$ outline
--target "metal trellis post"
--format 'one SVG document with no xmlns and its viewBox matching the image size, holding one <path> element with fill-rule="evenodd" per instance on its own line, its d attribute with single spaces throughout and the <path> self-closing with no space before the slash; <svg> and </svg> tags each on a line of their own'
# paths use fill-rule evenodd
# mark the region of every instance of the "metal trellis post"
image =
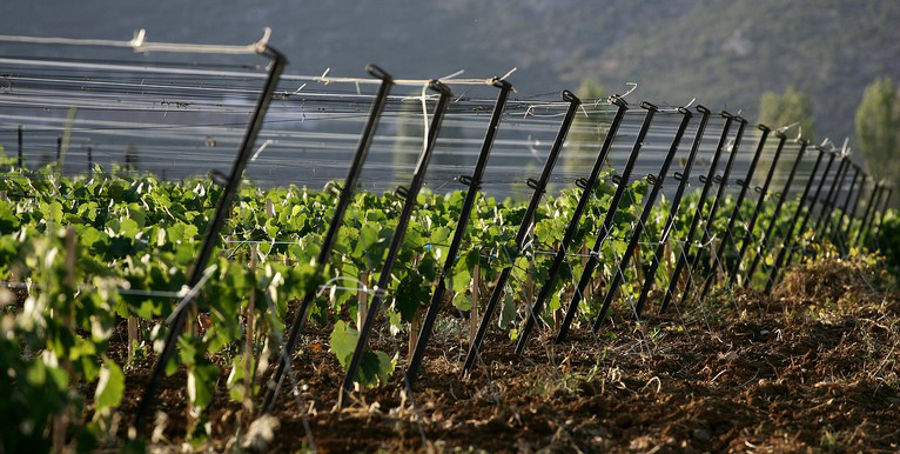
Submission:
<svg viewBox="0 0 900 454">
<path fill-rule="evenodd" d="M 794 230 L 800 218 L 804 211 L 804 205 L 807 201 L 815 179 L 815 176 L 819 169 L 825 152 L 820 149 L 816 160 L 793 215 L 787 230 L 782 241 L 782 247 L 772 268 L 768 276 L 765 292 L 769 293 L 772 287 L 778 280 L 780 273 L 781 267 L 790 249 L 789 248 L 793 241 Z M 800 145 L 803 149 L 809 144 L 804 140 Z M 811 203 L 809 209 L 813 209 Z"/>
<path fill-rule="evenodd" d="M 693 140 L 691 150 L 681 173 L 675 173 L 674 178 L 680 182 L 672 199 L 671 206 L 654 252 L 654 256 L 651 263 L 635 307 L 635 317 L 639 318 L 646 303 L 646 299 L 655 282 L 655 276 L 660 264 L 662 257 L 665 252 L 665 247 L 672 233 L 684 193 L 690 178 L 692 167 L 702 139 L 711 112 L 703 106 L 698 105 L 696 108 L 701 114 L 699 125 Z"/>
<path fill-rule="evenodd" d="M 658 110 L 656 106 L 645 101 L 640 105 L 647 111 L 628 159 L 622 173 L 618 178 L 617 188 L 611 199 L 610 204 L 606 212 L 601 226 L 586 262 L 581 276 L 573 294 L 556 338 L 557 343 L 563 341 L 576 314 L 584 290 L 592 278 L 592 274 L 599 261 L 601 249 L 611 232 L 615 216 L 624 193 L 628 187 L 631 174 L 654 116 Z M 553 288 L 556 282 L 549 280 L 544 285 Z"/>
<path fill-rule="evenodd" d="M 828 226 L 838 197 L 849 162 L 845 155 L 840 155 L 841 161 L 831 187 L 827 196 L 823 203 L 821 211 L 813 230 L 816 232 L 815 237 L 824 240 L 827 233 Z"/>
<path fill-rule="evenodd" d="M 601 309 L 593 324 L 595 331 L 604 320 L 610 308 L 612 301 L 616 296 L 624 278 L 622 271 L 627 268 L 633 255 L 638 248 L 638 243 L 644 232 L 645 224 L 655 204 L 657 198 L 662 189 L 670 166 L 677 151 L 685 130 L 692 116 L 688 109 L 678 108 L 683 117 L 657 176 L 649 175 L 649 180 L 652 187 L 645 199 L 643 208 L 638 220 L 632 228 L 628 245 L 618 265 L 614 270 L 614 274 L 603 300 Z M 653 279 L 653 275 L 645 275 L 645 280 Z"/>
<path fill-rule="evenodd" d="M 753 238 L 753 232 L 762 209 L 766 202 L 770 185 L 777 170 L 778 163 L 782 153 L 787 138 L 781 131 L 776 131 L 775 135 L 778 139 L 778 143 L 769 169 L 762 186 L 754 188 L 759 194 L 755 207 L 748 222 L 747 229 L 743 238 L 734 264 L 729 272 L 728 283 L 730 287 L 734 286 L 742 262 L 748 248 Z"/>
<path fill-rule="evenodd" d="M 326 266 L 329 261 L 337 235 L 348 207 L 352 201 L 357 182 L 364 165 L 389 93 L 394 83 L 392 77 L 379 67 L 371 64 L 365 69 L 369 74 L 381 81 L 371 105 L 367 119 L 359 139 L 355 153 L 339 196 L 338 202 L 318 254 L 314 275 L 307 282 L 303 297 L 292 322 L 278 362 L 277 369 L 269 381 L 261 412 L 271 412 L 289 366 L 286 362 L 292 357 L 319 285 L 321 285 Z"/>
<path fill-rule="evenodd" d="M 728 134 L 735 117 L 725 111 L 720 114 L 726 119 L 712 159 L 706 175 L 699 178 L 703 186 L 697 204 L 697 208 L 694 213 L 686 236 L 682 240 L 682 245 L 678 260 L 671 276 L 659 310 L 660 313 L 664 313 L 674 295 L 682 269 L 687 265 L 686 260 L 690 251 L 690 247 L 702 218 L 703 208 L 709 195 L 721 155 L 724 149 Z"/>
<path fill-rule="evenodd" d="M 532 178 L 528 180 L 529 185 L 534 191 L 525 213 L 521 221 L 515 238 L 516 248 L 515 255 L 520 252 L 531 229 L 535 212 L 546 190 L 546 187 L 578 108 L 582 102 L 571 92 L 566 90 L 562 92 L 562 99 L 570 104 L 569 105 L 553 143 L 539 179 L 535 182 Z M 488 304 L 486 307 L 475 336 L 470 343 L 463 368 L 463 375 L 467 375 L 474 365 L 479 353 L 480 348 L 503 293 L 504 288 L 512 270 L 512 266 L 508 266 L 501 271 Z"/>
<path fill-rule="evenodd" d="M 852 218 L 849 219 L 848 212 L 854 190 L 860 174 L 861 168 L 856 164 L 851 162 L 854 172 L 843 206 L 841 208 L 841 216 L 838 221 L 833 233 L 838 239 L 839 242 L 842 249 L 842 255 L 845 255 L 849 253 L 849 248 L 847 244 L 847 238 L 843 237 L 844 229 L 844 219 L 847 218 L 849 224 L 852 224 Z"/>
<path fill-rule="evenodd" d="M 17 143 L 18 147 L 17 154 L 17 166 L 20 170 L 23 166 L 23 126 L 19 125 L 17 129 Z"/>
<path fill-rule="evenodd" d="M 812 214 L 820 200 L 819 200 L 835 158 L 835 154 L 828 152 L 829 158 L 823 173 L 820 179 L 815 192 L 810 201 L 808 208 L 803 216 L 803 219 L 797 232 L 797 238 L 788 237 L 785 246 L 788 250 L 787 259 L 784 266 L 788 267 L 792 262 L 793 257 L 799 243 L 806 231 L 807 226 Z M 821 153 L 826 152 L 820 147 L 816 147 Z"/>
<path fill-rule="evenodd" d="M 490 120 L 472 176 L 459 179 L 463 182 L 468 182 L 468 188 L 465 199 L 461 208 L 455 232 L 447 251 L 447 255 L 418 336 L 416 344 L 405 374 L 405 378 L 410 386 L 415 382 L 430 336 L 440 308 L 440 303 L 446 293 L 446 279 L 452 272 L 469 220 L 472 209 L 479 191 L 484 172 L 497 130 L 499 126 L 512 85 L 504 81 L 497 81 L 495 85 L 500 89 L 491 116 Z"/>
<path fill-rule="evenodd" d="M 735 139 L 730 151 L 723 174 L 718 182 L 719 186 L 715 197 L 707 215 L 699 248 L 694 256 L 687 270 L 688 278 L 685 283 L 685 287 L 679 302 L 680 307 L 691 293 L 693 282 L 692 275 L 699 265 L 701 257 L 701 250 L 713 237 L 714 224 L 717 212 L 719 207 L 724 200 L 733 163 L 738 153 L 740 144 L 747 121 L 736 115 L 735 120 L 739 122 L 738 130 L 736 134 Z"/>
<path fill-rule="evenodd" d="M 855 245 L 858 247 L 863 247 L 865 246 L 861 241 L 862 236 L 868 222 L 872 208 L 876 202 L 876 198 L 880 190 L 880 184 L 873 176 L 872 181 L 872 187 L 870 196 L 866 205 L 866 208 L 863 215 L 860 220 L 860 223 L 855 240 Z"/>
<path fill-rule="evenodd" d="M 884 221 L 886 215 L 889 208 L 890 200 L 892 195 L 893 187 L 887 185 L 886 190 L 886 195 L 884 196 L 884 200 L 878 223 L 877 231 L 873 230 L 874 239 L 876 248 L 880 247 L 880 236 Z"/>
<path fill-rule="evenodd" d="M 756 254 L 745 274 L 744 283 L 745 286 L 750 284 L 752 277 L 763 257 L 768 251 L 768 247 L 782 208 L 788 196 L 797 172 L 804 156 L 805 147 L 801 147 L 797 155 L 789 173 L 783 189 L 778 195 L 776 204 L 768 224 L 761 237 L 757 246 Z"/>
<path fill-rule="evenodd" d="M 865 172 L 861 170 L 861 179 L 858 191 L 849 212 L 849 221 L 844 235 L 847 239 L 848 247 L 852 240 L 852 235 L 854 220 L 856 219 L 856 215 L 866 184 L 868 181 L 868 176 Z"/>
<path fill-rule="evenodd" d="M 429 84 L 429 88 L 439 93 L 439 97 L 428 131 L 428 135 L 425 147 L 416 165 L 410 187 L 404 192 L 405 200 L 394 231 L 385 261 L 381 269 L 375 289 L 375 293 L 371 301 L 363 326 L 359 328 L 357 340 L 349 365 L 343 380 L 338 400 L 338 406 L 343 409 L 349 402 L 349 395 L 353 388 L 353 384 L 356 380 L 360 365 L 367 348 L 369 335 L 376 320 L 382 301 L 382 291 L 389 286 L 392 278 L 391 273 L 395 263 L 413 211 L 417 204 L 417 197 L 424 183 L 426 173 L 448 104 L 452 95 L 451 90 L 439 81 L 435 80 Z"/>
<path fill-rule="evenodd" d="M 219 240 L 219 235 L 232 210 L 232 204 L 240 184 L 243 173 L 259 133 L 262 128 L 264 118 L 281 75 L 287 61 L 283 54 L 267 45 L 263 53 L 272 60 L 267 77 L 232 168 L 226 185 L 218 201 L 213 219 L 206 232 L 202 247 L 192 268 L 187 283 L 188 288 L 194 288 L 200 282 L 215 247 Z M 164 345 L 144 390 L 136 412 L 135 427 L 138 433 L 142 431 L 143 419 L 150 407 L 151 400 L 155 397 L 160 379 L 170 358 L 174 353 L 178 337 L 184 328 L 187 305 L 178 306 L 170 318 L 172 322 L 166 334 Z"/>
<path fill-rule="evenodd" d="M 721 240 L 715 254 L 715 260 L 713 266 L 720 266 L 723 271 L 727 268 L 723 263 L 725 250 L 729 241 L 732 239 L 732 230 L 740 214 L 740 211 L 742 206 L 766 142 L 770 132 L 769 128 L 761 124 L 757 126 L 761 133 L 757 147 L 747 171 L 745 180 L 737 182 L 741 187 Z M 707 275 L 699 297 L 700 301 L 704 300 L 711 286 L 717 275 L 712 269 Z"/>
</svg>

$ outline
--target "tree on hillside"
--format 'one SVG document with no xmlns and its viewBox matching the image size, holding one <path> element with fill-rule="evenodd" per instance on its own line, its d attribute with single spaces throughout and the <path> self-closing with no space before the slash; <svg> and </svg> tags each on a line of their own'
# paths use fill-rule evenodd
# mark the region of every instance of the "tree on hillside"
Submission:
<svg viewBox="0 0 900 454">
<path fill-rule="evenodd" d="M 808 96 L 798 91 L 790 85 L 782 94 L 767 92 L 761 96 L 759 110 L 759 123 L 769 127 L 773 130 L 797 123 L 795 127 L 790 130 L 789 136 L 796 133 L 798 126 L 803 137 L 811 140 L 816 138 L 812 110 L 812 104 Z M 783 159 L 779 161 L 775 176 L 777 181 L 782 181 L 791 167 L 791 159 Z M 766 173 L 770 165 L 771 152 L 763 155 L 759 164 L 761 171 L 756 173 L 756 178 L 762 178 Z"/>
<path fill-rule="evenodd" d="M 586 177 L 586 170 L 592 167 L 606 134 L 609 121 L 607 115 L 599 113 L 593 105 L 593 101 L 607 97 L 606 91 L 597 79 L 585 79 L 576 91 L 576 95 L 584 102 L 584 109 L 590 112 L 587 117 L 583 111 L 578 112 L 567 138 L 567 144 L 564 162 L 564 170 L 575 178 Z"/>
<path fill-rule="evenodd" d="M 900 180 L 900 151 L 898 147 L 900 143 L 900 91 L 896 90 L 890 78 L 877 79 L 867 86 L 855 116 L 856 137 L 859 149 L 867 164 L 868 169 L 874 176 L 894 182 Z M 894 197 L 893 206 L 900 206 L 897 202 L 898 198 Z"/>
</svg>

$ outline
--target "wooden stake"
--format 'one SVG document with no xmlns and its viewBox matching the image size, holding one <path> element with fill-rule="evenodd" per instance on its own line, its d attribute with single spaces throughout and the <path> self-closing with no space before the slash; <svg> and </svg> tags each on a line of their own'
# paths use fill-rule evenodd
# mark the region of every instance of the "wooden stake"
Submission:
<svg viewBox="0 0 900 454">
<path fill-rule="evenodd" d="M 581 253 L 582 257 L 581 258 L 583 267 L 586 267 L 589 257 L 588 257 L 590 249 L 589 250 L 587 240 L 586 238 L 582 246 Z M 584 291 L 583 299 L 585 302 L 589 302 L 591 298 L 592 292 L 593 294 L 591 287 L 593 286 L 587 285 Z"/>
<path fill-rule="evenodd" d="M 139 347 L 140 342 L 139 321 L 137 317 L 133 316 L 129 316 L 127 317 L 128 355 L 128 363 L 132 362 L 134 358 L 134 349 Z"/>
<path fill-rule="evenodd" d="M 526 306 L 530 306 L 534 302 L 535 294 L 535 288 L 533 276 L 534 272 L 534 265 L 532 261 L 529 261 L 528 271 L 526 275 L 525 288 L 525 292 L 527 301 Z"/>
<path fill-rule="evenodd" d="M 470 290 L 471 294 L 471 305 L 469 329 L 470 342 L 474 342 L 475 336 L 477 332 L 479 324 L 478 307 L 479 309 L 479 296 L 480 274 L 480 264 L 476 263 L 472 271 L 472 277 Z"/>
<path fill-rule="evenodd" d="M 424 317 L 425 312 L 417 308 L 410 323 L 409 341 L 408 348 L 408 357 L 412 357 L 416 346 Z"/>
<path fill-rule="evenodd" d="M 663 264 L 664 264 L 667 275 L 671 276 L 672 272 L 672 247 L 670 241 L 666 241 L 664 248 L 664 260 Z"/>
<path fill-rule="evenodd" d="M 248 304 L 246 308 L 245 319 L 245 338 L 244 381 L 245 389 L 243 402 L 243 406 L 249 415 L 253 415 L 253 386 L 254 338 L 255 312 L 256 294 L 257 288 L 254 286 L 248 297 Z M 251 255 L 249 265 L 252 273 L 255 277 L 258 255 L 258 245 L 254 244 L 251 249 Z"/>
<path fill-rule="evenodd" d="M 65 246 L 66 252 L 65 261 L 66 275 L 64 283 L 67 288 L 67 296 L 74 296 L 76 287 L 75 278 L 75 266 L 76 254 L 75 229 L 70 226 L 66 229 L 65 240 Z M 52 440 L 53 452 L 60 453 L 65 450 L 67 428 L 71 409 L 67 407 L 58 415 L 52 419 Z M 73 309 L 75 305 L 74 301 L 66 301 L 66 309 L 61 312 L 64 328 L 74 332 L 73 319 Z M 78 384 L 72 373 L 71 361 L 67 358 L 61 358 L 61 367 L 69 377 L 73 377 L 71 385 L 74 389 Z"/>
<path fill-rule="evenodd" d="M 644 271 L 643 269 L 641 253 L 641 249 L 640 245 L 636 245 L 633 253 L 634 261 L 634 265 L 636 270 L 636 274 L 637 282 L 643 283 L 645 279 Z"/>
<path fill-rule="evenodd" d="M 360 282 L 358 285 L 357 300 L 358 298 L 357 319 L 357 328 L 361 329 L 364 324 L 368 310 L 368 289 L 369 273 L 364 271 L 360 273 Z"/>
</svg>

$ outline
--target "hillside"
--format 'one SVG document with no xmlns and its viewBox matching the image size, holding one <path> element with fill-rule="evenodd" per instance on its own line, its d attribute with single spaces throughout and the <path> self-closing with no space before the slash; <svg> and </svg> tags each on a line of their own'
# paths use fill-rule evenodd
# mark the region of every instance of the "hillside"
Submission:
<svg viewBox="0 0 900 454">
<path fill-rule="evenodd" d="M 744 110 L 751 116 L 755 115 L 760 93 L 769 90 L 782 91 L 789 83 L 812 96 L 819 134 L 837 140 L 852 133 L 852 117 L 866 84 L 879 75 L 900 76 L 900 9 L 899 2 L 841 1 L 820 1 L 813 7 L 796 2 L 767 0 L 755 2 L 715 1 L 714 6 L 696 9 L 646 33 L 635 34 L 583 65 L 582 74 L 599 73 L 603 81 L 635 80 L 641 83 L 642 94 L 653 99 L 667 99 L 677 103 L 687 94 L 696 94 L 708 104 Z"/>
<path fill-rule="evenodd" d="M 464 68 L 470 76 L 500 74 L 515 66 L 520 69 L 513 78 L 522 97 L 574 87 L 584 77 L 597 77 L 613 91 L 629 80 L 641 83 L 637 97 L 673 103 L 687 102 L 694 97 L 711 106 L 740 110 L 754 118 L 760 93 L 769 90 L 781 91 L 790 83 L 813 97 L 820 133 L 838 139 L 852 132 L 852 115 L 866 83 L 878 76 L 900 76 L 900 5 L 897 1 L 827 0 L 801 4 L 780 0 L 700 2 L 696 0 L 579 2 L 572 0 L 530 0 L 513 3 L 490 0 L 453 0 L 426 4 L 409 0 L 308 2 L 270 1 L 258 6 L 223 8 L 220 2 L 163 0 L 151 3 L 55 2 L 6 2 L 0 6 L 0 25 L 4 33 L 128 39 L 135 28 L 148 28 L 150 39 L 237 43 L 255 40 L 264 25 L 274 27 L 273 42 L 292 59 L 291 72 L 316 73 L 329 66 L 334 74 L 359 74 L 364 63 L 376 62 L 404 77 L 434 77 Z M 0 46 L 2 54 L 22 52 Z"/>
</svg>

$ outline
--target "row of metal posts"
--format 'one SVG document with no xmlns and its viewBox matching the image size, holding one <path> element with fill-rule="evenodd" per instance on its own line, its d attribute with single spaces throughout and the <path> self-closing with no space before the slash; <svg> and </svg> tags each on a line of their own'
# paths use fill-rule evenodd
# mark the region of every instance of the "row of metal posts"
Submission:
<svg viewBox="0 0 900 454">
<path fill-rule="evenodd" d="M 19 169 L 25 169 L 24 164 L 25 159 L 24 146 L 24 127 L 20 124 L 16 130 L 17 134 L 17 146 L 16 167 Z M 57 137 L 56 144 L 56 164 L 59 169 L 62 165 L 62 149 L 63 137 Z M 89 174 L 93 172 L 93 148 L 87 145 L 86 150 L 87 172 Z"/>
<path fill-rule="evenodd" d="M 718 210 L 724 202 L 731 172 L 747 121 L 723 111 L 724 125 L 701 189 L 698 203 L 685 238 L 674 238 L 672 231 L 711 112 L 699 105 L 700 119 L 689 155 L 681 171 L 674 174 L 679 182 L 638 298 L 632 308 L 634 317 L 640 318 L 667 245 L 674 240 L 682 245 L 659 311 L 664 313 L 677 292 L 682 273 L 687 273 L 679 300 L 689 298 L 695 274 L 704 282 L 699 297 L 704 298 L 722 270 L 728 287 L 737 286 L 747 248 L 757 243 L 752 263 L 744 270 L 742 285 L 751 285 L 757 267 L 770 256 L 780 238 L 781 248 L 766 275 L 766 291 L 776 284 L 798 250 L 802 259 L 820 257 L 829 237 L 841 256 L 849 254 L 853 248 L 867 246 L 884 222 L 893 188 L 868 176 L 845 155 L 819 148 L 815 163 L 787 226 L 779 225 L 780 212 L 784 209 L 809 143 L 800 139 L 800 149 L 761 236 L 754 241 L 754 230 L 770 194 L 769 189 L 787 138 L 779 130 L 775 134 L 779 141 L 763 186 L 754 188 L 759 195 L 738 248 L 734 230 L 770 130 L 764 126 L 745 178 L 736 182 L 741 188 L 721 239 L 713 224 Z M 276 370 L 267 383 L 262 411 L 270 413 L 276 402 L 317 290 L 322 284 L 331 253 L 394 82 L 391 76 L 372 64 L 366 70 L 380 82 L 318 256 L 313 276 L 305 283 L 303 298 L 284 342 Z M 339 394 L 339 406 L 346 406 L 386 288 L 427 170 L 452 93 L 448 87 L 436 80 L 429 85 L 439 96 L 410 186 L 397 192 L 405 199 L 372 300 Z M 267 76 L 227 180 L 221 182 L 223 188 L 197 258 L 189 272 L 188 287 L 195 288 L 202 279 L 228 217 L 246 167 L 287 60 L 280 52 L 264 44 L 259 53 L 270 60 Z M 404 378 L 408 388 L 415 382 L 446 288 L 446 278 L 451 274 L 468 222 L 512 85 L 501 79 L 493 84 L 500 90 L 472 176 L 460 177 L 468 188 L 453 239 Z M 551 271 L 534 303 L 526 301 L 526 318 L 515 352 L 522 353 L 533 330 L 542 325 L 541 310 L 557 287 L 558 276 L 609 153 L 629 104 L 615 95 L 609 101 L 618 108 L 588 178 L 579 181 L 582 193 L 553 259 Z M 615 216 L 632 181 L 631 175 L 658 108 L 646 102 L 641 105 L 646 112 L 622 174 L 613 177 L 616 187 L 555 341 L 564 341 L 601 257 L 602 246 L 612 237 Z M 637 241 L 645 234 L 645 222 L 658 197 L 693 113 L 680 107 L 681 121 L 658 174 L 645 176 L 653 189 L 644 197 L 641 214 L 628 230 L 628 248 L 615 264 L 614 274 L 591 330 L 597 332 L 625 278 L 624 272 L 636 252 Z M 568 106 L 539 179 L 527 181 L 534 191 L 516 236 L 516 250 L 502 251 L 514 258 L 524 252 L 535 215 L 581 101 L 565 90 L 561 98 Z M 177 339 L 184 329 L 188 307 L 184 300 L 171 315 L 163 346 L 138 405 L 134 427 L 140 436 L 166 366 L 174 353 Z M 470 373 L 512 271 L 509 266 L 502 271 L 466 357 L 463 372 Z M 869 179 L 873 186 L 854 238 L 850 237 L 864 186 Z M 720 242 L 711 255 L 713 264 L 707 270 L 700 267 L 703 249 L 716 237 Z M 23 127 L 17 128 L 17 166 L 24 166 Z M 839 156 L 840 164 L 825 197 L 821 198 L 832 164 Z M 725 257 L 729 241 L 739 252 L 730 266 Z M 815 192 L 811 190 L 825 156 L 828 160 Z M 842 204 L 838 201 L 852 166 L 853 174 Z M 727 149 L 728 156 L 722 175 L 717 175 L 719 161 Z M 818 246 L 810 249 L 802 239 L 809 233 Z M 727 139 L 735 121 L 739 127 L 730 145 Z M 807 233 L 806 228 L 814 211 L 818 212 L 814 226 Z M 57 163 L 62 159 L 62 138 L 57 140 Z M 703 228 L 699 246 L 693 242 L 699 228 Z M 88 168 L 92 170 L 92 151 L 88 147 Z M 707 209 L 707 199 L 714 189 L 717 193 Z"/>
<path fill-rule="evenodd" d="M 704 185 L 688 235 L 684 243 L 661 310 L 665 312 L 665 305 L 677 289 L 679 274 L 687 265 L 687 272 L 691 274 L 697 271 L 701 250 L 690 256 L 693 236 L 704 217 L 705 205 L 713 184 L 717 182 L 716 196 L 706 214 L 701 246 L 715 235 L 713 223 L 719 206 L 724 202 L 732 166 L 740 146 L 746 120 L 723 112 L 725 123 L 707 177 L 700 180 Z M 620 98 L 615 97 L 611 99 L 618 108 L 595 165 L 586 181 L 578 204 L 551 264 L 549 275 L 534 303 L 526 302 L 526 320 L 516 346 L 517 353 L 523 352 L 531 332 L 538 324 L 543 306 L 556 287 L 556 280 L 588 199 L 592 196 L 592 189 L 628 104 Z M 564 340 L 586 286 L 591 281 L 593 269 L 599 262 L 601 248 L 612 232 L 613 221 L 622 198 L 630 182 L 630 175 L 658 107 L 643 102 L 642 107 L 647 111 L 622 174 L 615 179 L 617 186 L 607 210 L 558 334 L 557 341 Z M 642 233 L 647 214 L 654 204 L 657 193 L 691 115 L 682 109 L 683 121 L 658 177 L 650 176 L 654 189 L 645 201 L 645 208 L 630 232 L 630 248 L 617 265 L 615 277 L 605 298 L 600 314 L 594 322 L 593 331 L 598 329 L 624 276 L 622 272 L 632 256 L 635 243 Z M 563 97 L 570 105 L 554 144 L 540 181 L 529 183 L 535 191 L 519 230 L 516 243 L 517 250 L 503 253 L 519 254 L 532 221 L 534 210 L 544 192 L 547 179 L 567 133 L 578 102 L 570 93 Z M 474 365 L 499 300 L 503 293 L 511 271 L 509 267 L 501 272 L 476 334 L 471 342 L 463 368 L 463 374 L 469 373 Z M 715 254 L 715 267 L 725 269 L 722 256 L 735 224 L 759 159 L 764 148 L 769 129 L 761 125 L 762 134 L 746 177 L 738 183 L 742 188 L 729 219 L 725 234 Z M 432 321 L 424 325 L 405 375 L 406 385 L 410 386 L 415 381 L 436 315 L 438 302 L 447 288 L 439 285 L 432 297 L 428 318 Z M 789 251 L 790 239 L 799 219 L 825 152 L 821 150 L 807 182 L 784 238 L 780 256 Z M 809 143 L 801 139 L 799 152 L 784 189 L 779 195 L 776 211 L 766 229 L 766 239 L 770 239 L 778 219 L 777 213 L 786 202 L 795 176 Z M 352 362 L 342 385 L 340 405 L 344 407 L 358 371 Z M 372 317 L 378 313 L 370 306 L 370 312 L 354 353 L 355 357 L 361 356 L 366 349 L 365 334 L 371 327 Z M 729 151 L 723 175 L 716 175 L 718 161 L 726 147 Z M 784 258 L 779 258 L 769 273 L 769 286 L 779 277 L 779 268 Z M 756 252 L 753 269 L 768 252 L 768 243 L 764 242 Z M 725 145 L 733 121 L 739 122 L 738 130 L 731 145 Z M 764 189 L 758 188 L 759 198 L 753 217 L 758 217 L 762 202 L 768 194 Z M 709 273 L 704 280 L 703 294 L 707 292 L 712 282 L 713 273 Z M 690 275 L 681 295 L 682 301 L 690 295 Z M 453 269 L 449 257 L 442 271 L 442 279 Z M 489 131 L 496 129 L 500 116 L 493 116 Z M 776 155 L 780 154 L 786 138 L 778 133 L 780 141 Z M 767 187 L 778 160 L 774 159 L 766 182 Z M 476 176 L 483 170 L 484 159 L 479 159 L 476 169 Z M 477 177 L 472 179 L 469 192 L 477 191 Z M 490 143 L 487 137 L 480 157 L 489 151 Z M 461 234 L 466 225 L 457 225 L 457 234 Z M 745 235 L 743 243 L 747 244 L 751 229 Z M 831 216 L 831 210 L 826 210 L 820 216 Z M 740 258 L 734 268 L 734 272 L 740 269 Z M 749 282 L 752 272 L 752 268 L 744 282 Z M 839 179 L 835 185 L 839 188 L 843 180 Z M 675 220 L 675 210 L 668 217 Z M 639 305 L 634 314 L 639 317 Z M 390 253 L 386 265 L 391 263 Z M 827 206 L 833 209 L 834 201 Z M 704 113 L 704 125 L 708 112 Z M 648 287 L 646 281 L 641 289 Z M 689 171 L 689 162 L 684 173 Z"/>
<path fill-rule="evenodd" d="M 721 270 L 730 286 L 736 285 L 746 251 L 755 242 L 753 233 L 769 194 L 769 189 L 787 137 L 777 131 L 778 144 L 763 186 L 754 188 L 759 196 L 740 242 L 734 231 L 770 130 L 764 126 L 745 178 L 736 182 L 741 188 L 709 270 L 698 269 L 705 244 L 718 235 L 714 227 L 717 211 L 724 202 L 731 170 L 741 143 L 746 120 L 722 111 L 725 121 L 706 176 L 699 177 L 703 187 L 685 239 L 674 238 L 673 231 L 711 112 L 699 105 L 700 119 L 686 163 L 673 175 L 678 184 L 638 298 L 632 308 L 635 319 L 641 317 L 667 245 L 674 240 L 680 244 L 677 261 L 659 309 L 664 313 L 675 296 L 683 272 L 689 273 L 679 300 L 688 299 L 694 274 L 699 273 L 703 283 L 700 295 L 704 298 Z M 852 245 L 863 246 L 883 221 L 893 188 L 868 177 L 857 165 L 837 221 L 834 214 L 846 171 L 853 164 L 842 154 L 840 166 L 826 197 L 819 200 L 836 154 L 817 147 L 819 154 L 782 241 L 782 248 L 768 274 L 767 290 L 779 279 L 782 265 L 789 265 L 801 242 L 792 239 L 799 220 L 798 236 L 803 234 L 813 211 L 820 205 L 812 239 L 819 241 L 830 232 L 844 254 L 849 253 L 849 238 L 865 182 L 872 179 L 873 186 Z M 267 383 L 262 412 L 273 410 L 318 287 L 322 284 L 336 236 L 348 208 L 393 83 L 391 76 L 372 64 L 366 70 L 380 82 L 320 251 L 312 278 L 306 283 L 301 303 L 290 326 L 276 370 Z M 425 146 L 414 171 L 410 187 L 398 191 L 405 201 L 375 291 L 341 388 L 338 405 L 346 407 L 386 288 L 427 170 L 451 96 L 450 88 L 435 80 L 429 86 L 440 95 L 431 119 Z M 459 177 L 468 187 L 454 236 L 403 379 L 408 387 L 415 383 L 446 289 L 446 279 L 451 273 L 478 193 L 489 156 L 512 85 L 496 79 L 499 92 L 472 176 Z M 187 283 L 191 287 L 198 285 L 228 216 L 243 173 L 286 62 L 281 53 L 267 46 L 264 53 L 272 62 L 259 99 L 211 221 Z M 515 352 L 522 353 L 533 330 L 542 325 L 541 310 L 557 287 L 557 278 L 590 199 L 595 196 L 595 187 L 629 105 L 619 96 L 609 98 L 617 109 L 589 176 L 577 182 L 582 191 L 551 264 L 550 273 L 533 304 L 528 300 L 526 318 Z M 555 341 L 564 341 L 578 310 L 578 306 L 600 260 L 602 246 L 611 238 L 616 212 L 632 181 L 630 177 L 658 108 L 646 102 L 640 106 L 647 111 L 622 173 L 613 177 L 616 187 Z M 618 292 L 645 228 L 646 221 L 661 191 L 693 113 L 680 107 L 681 121 L 657 175 L 646 175 L 652 190 L 644 197 L 641 213 L 628 231 L 628 247 L 618 262 L 592 330 L 598 330 Z M 581 100 L 566 90 L 561 97 L 568 106 L 538 180 L 527 180 L 534 192 L 516 235 L 516 250 L 501 251 L 512 258 L 523 253 L 537 211 Z M 163 346 L 138 407 L 135 426 L 139 434 L 177 340 L 185 324 L 185 304 L 176 309 Z M 786 204 L 808 143 L 800 140 L 800 149 L 762 236 L 757 239 L 755 257 L 744 273 L 744 286 L 750 282 L 757 267 L 775 245 L 775 231 L 781 211 Z M 510 276 L 511 266 L 501 272 L 464 362 L 463 373 L 470 373 Z M 809 190 L 825 155 L 829 161 L 812 198 Z M 725 254 L 729 241 L 739 252 L 731 265 L 726 263 Z M 23 165 L 23 130 L 18 128 L 18 167 Z M 718 164 L 727 149 L 728 156 L 722 176 L 717 174 Z M 727 141 L 734 122 L 739 126 L 731 144 Z M 700 245 L 694 245 L 694 238 L 703 224 Z M 858 176 L 862 178 L 856 197 L 852 198 Z M 714 189 L 717 193 L 707 210 L 707 199 Z"/>
</svg>

